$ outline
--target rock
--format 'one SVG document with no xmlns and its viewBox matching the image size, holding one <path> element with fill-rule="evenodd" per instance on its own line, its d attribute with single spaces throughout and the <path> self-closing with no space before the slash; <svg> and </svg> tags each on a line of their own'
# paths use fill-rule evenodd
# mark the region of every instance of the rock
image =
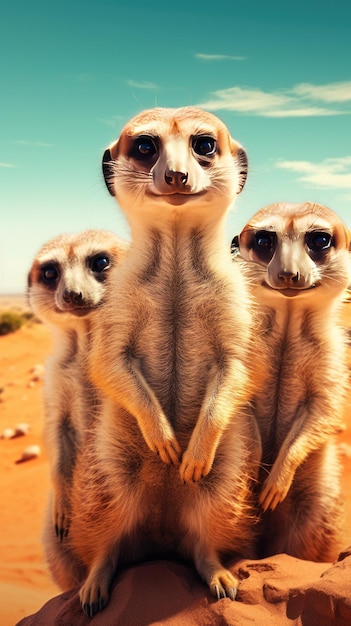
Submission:
<svg viewBox="0 0 351 626">
<path fill-rule="evenodd" d="M 8 439 L 16 438 L 17 437 L 27 435 L 30 429 L 30 428 L 29 424 L 25 423 L 19 423 L 13 428 L 8 428 L 4 429 L 1 435 L 1 438 Z"/>
<path fill-rule="evenodd" d="M 342 552 L 336 564 L 312 563 L 282 554 L 256 561 L 242 560 L 229 567 L 241 580 L 237 600 L 233 602 L 229 599 L 214 600 L 193 567 L 173 561 L 158 561 L 142 563 L 119 572 L 112 590 L 109 604 L 103 611 L 90 619 L 85 616 L 80 606 L 77 589 L 61 594 L 47 602 L 37 613 L 18 622 L 17 626 L 114 626 L 243 626 L 247 625 L 268 626 L 344 626 L 351 623 L 351 598 L 350 589 L 351 567 L 351 549 Z"/>
<path fill-rule="evenodd" d="M 30 427 L 28 423 L 20 423 L 15 426 L 15 437 L 27 435 L 29 433 Z"/>
<path fill-rule="evenodd" d="M 14 428 L 6 428 L 2 431 L 1 436 L 1 438 L 6 439 L 10 439 L 14 437 L 16 432 Z"/>
<path fill-rule="evenodd" d="M 43 380 L 44 376 L 45 368 L 43 364 L 37 364 L 30 370 L 31 378 L 31 382 L 38 382 Z"/>
<path fill-rule="evenodd" d="M 41 455 L 41 449 L 39 445 L 31 445 L 29 446 L 28 446 L 23 450 L 21 458 L 16 461 L 17 464 L 20 463 L 36 458 Z"/>
</svg>

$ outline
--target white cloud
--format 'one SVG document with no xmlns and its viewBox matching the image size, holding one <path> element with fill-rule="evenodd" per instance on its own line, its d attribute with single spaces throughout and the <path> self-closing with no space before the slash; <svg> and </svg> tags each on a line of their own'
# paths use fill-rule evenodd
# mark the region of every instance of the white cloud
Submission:
<svg viewBox="0 0 351 626">
<path fill-rule="evenodd" d="M 292 93 L 304 97 L 329 103 L 334 103 L 351 102 L 351 81 L 346 82 L 340 82 L 327 85 L 317 86 L 306 83 L 302 83 L 293 88 Z"/>
<path fill-rule="evenodd" d="M 127 80 L 126 83 L 130 86 L 135 88 L 144 89 L 157 89 L 158 87 L 155 83 L 147 81 L 138 82 L 138 81 L 131 80 Z"/>
<path fill-rule="evenodd" d="M 281 110 L 270 110 L 262 111 L 260 115 L 264 117 L 309 117 L 332 116 L 345 114 L 345 112 L 331 109 L 310 106 L 312 107 L 291 108 L 290 110 L 289 108 Z"/>
<path fill-rule="evenodd" d="M 276 167 L 294 172 L 298 174 L 298 180 L 312 184 L 314 187 L 325 188 L 351 189 L 351 156 L 326 159 L 319 163 L 314 163 L 307 161 L 277 161 Z"/>
<path fill-rule="evenodd" d="M 14 143 L 21 145 L 25 145 L 39 147 L 53 147 L 53 144 L 42 142 L 34 141 L 22 140 L 18 140 Z"/>
<path fill-rule="evenodd" d="M 283 94 L 273 94 L 265 93 L 258 89 L 252 89 L 237 87 L 214 91 L 215 98 L 204 103 L 200 106 L 209 110 L 216 110 L 220 109 L 231 110 L 241 112 L 255 113 L 260 110 L 264 111 L 272 108 L 274 109 L 280 106 L 284 106 L 290 102 L 289 98 Z"/>
<path fill-rule="evenodd" d="M 0 167 L 7 168 L 13 168 L 16 166 L 13 164 L 3 162 L 0 162 Z"/>
<path fill-rule="evenodd" d="M 351 103 L 351 82 L 340 82 L 320 86 L 302 83 L 297 85 L 290 89 L 283 89 L 270 92 L 265 92 L 257 88 L 233 87 L 212 92 L 208 100 L 197 105 L 211 111 L 223 110 L 232 111 L 263 117 L 302 117 L 343 115 L 351 113 L 351 107 L 339 109 L 336 105 L 343 105 Z M 333 107 L 327 106 L 333 102 Z"/>
<path fill-rule="evenodd" d="M 193 56 L 201 60 L 208 61 L 233 60 L 234 61 L 242 61 L 247 59 L 247 57 L 241 56 L 236 56 L 220 54 L 212 54 L 197 53 Z"/>
</svg>

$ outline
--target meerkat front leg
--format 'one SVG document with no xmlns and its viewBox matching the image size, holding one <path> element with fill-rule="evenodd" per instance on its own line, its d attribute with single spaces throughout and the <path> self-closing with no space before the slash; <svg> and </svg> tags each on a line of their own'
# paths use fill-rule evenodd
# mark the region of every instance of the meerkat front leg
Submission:
<svg viewBox="0 0 351 626">
<path fill-rule="evenodd" d="M 56 536 L 62 541 L 68 535 L 70 523 L 70 512 L 68 504 L 69 498 L 68 494 L 59 478 L 52 473 L 53 492 L 52 495 L 52 520 L 55 530 Z"/>
<path fill-rule="evenodd" d="M 56 536 L 62 541 L 68 535 L 70 523 L 70 493 L 73 471 L 76 459 L 76 455 L 78 443 L 76 431 L 73 426 L 69 415 L 66 414 L 54 420 L 54 441 L 57 443 L 56 448 L 49 444 L 49 452 L 52 456 L 52 470 L 51 474 L 52 486 L 52 503 L 51 507 L 53 524 L 55 529 Z"/>
<path fill-rule="evenodd" d="M 338 427 L 336 423 L 330 426 L 321 428 L 321 421 L 320 416 L 327 405 L 327 398 L 319 397 L 320 401 L 316 403 L 312 409 L 304 407 L 300 410 L 300 414 L 295 419 L 291 428 L 280 449 L 279 453 L 267 478 L 263 486 L 259 499 L 263 511 L 274 510 L 286 497 L 292 484 L 297 468 L 303 463 L 310 453 L 320 448 L 323 443 L 328 440 L 329 436 L 338 433 Z M 332 409 L 331 413 L 327 410 L 327 414 L 332 414 Z"/>
<path fill-rule="evenodd" d="M 139 368 L 137 359 L 130 356 L 116 360 L 112 374 L 113 378 L 109 380 L 104 371 L 92 369 L 92 374 L 95 384 L 103 390 L 114 401 L 135 417 L 145 441 L 150 450 L 158 454 L 164 463 L 179 465 L 180 461 L 181 450 L 171 425 L 167 419 L 156 396 L 148 384 Z"/>
<path fill-rule="evenodd" d="M 245 400 L 245 391 L 248 387 L 247 373 L 242 363 L 234 359 L 231 364 L 214 366 L 217 370 L 213 375 L 209 383 L 200 414 L 186 450 L 183 455 L 180 470 L 181 479 L 186 483 L 197 482 L 210 472 L 221 436 L 223 432 L 235 414 L 237 409 Z M 236 389 L 240 389 L 240 395 L 236 394 Z"/>
<path fill-rule="evenodd" d="M 155 395 L 146 381 L 136 363 L 132 361 L 131 369 L 127 384 L 133 386 L 133 390 L 126 401 L 129 408 L 127 410 L 135 416 L 138 422 L 140 429 L 147 444 L 151 451 L 156 452 L 165 463 L 170 463 L 178 465 L 180 461 L 181 449 L 175 436 L 174 432 Z"/>
</svg>

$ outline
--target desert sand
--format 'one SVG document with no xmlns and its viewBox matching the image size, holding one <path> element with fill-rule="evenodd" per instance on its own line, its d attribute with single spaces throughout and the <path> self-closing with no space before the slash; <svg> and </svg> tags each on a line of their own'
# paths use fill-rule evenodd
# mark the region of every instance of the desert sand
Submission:
<svg viewBox="0 0 351 626">
<path fill-rule="evenodd" d="M 41 324 L 32 322 L 14 333 L 0 337 L 0 433 L 25 421 L 30 427 L 28 435 L 0 439 L 0 468 L 2 505 L 0 509 L 0 626 L 13 626 L 19 622 L 23 626 L 82 626 L 86 624 L 93 626 L 139 626 L 155 624 L 178 625 L 256 624 L 262 626 L 288 624 L 322 626 L 351 624 L 351 531 L 351 414 L 348 401 L 345 405 L 345 430 L 339 437 L 343 462 L 343 483 L 346 513 L 344 544 L 345 552 L 337 564 L 309 563 L 282 554 L 260 561 L 242 561 L 232 565 L 233 571 L 238 572 L 242 581 L 237 602 L 232 603 L 228 598 L 215 603 L 192 567 L 169 561 L 144 563 L 121 572 L 114 587 L 110 604 L 101 614 L 90 620 L 83 615 L 77 597 L 77 589 L 63 595 L 51 580 L 43 559 L 41 535 L 50 482 L 48 464 L 42 440 L 43 418 L 42 388 L 43 366 L 51 348 L 50 332 Z M 24 298 L 0 298 L 0 310 L 25 307 Z M 41 446 L 41 454 L 36 458 L 21 462 L 23 450 L 33 444 Z M 351 304 L 344 304 L 342 322 L 351 329 Z M 351 346 L 349 360 L 351 367 Z"/>
</svg>

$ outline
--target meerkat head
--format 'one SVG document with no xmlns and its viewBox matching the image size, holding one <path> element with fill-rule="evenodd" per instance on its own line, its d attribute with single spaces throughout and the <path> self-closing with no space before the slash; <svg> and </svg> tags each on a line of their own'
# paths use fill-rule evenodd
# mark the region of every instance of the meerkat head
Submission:
<svg viewBox="0 0 351 626">
<path fill-rule="evenodd" d="M 315 299 L 324 294 L 322 298 L 333 297 L 338 293 L 342 293 L 350 282 L 350 231 L 337 215 L 326 207 L 309 202 L 300 204 L 279 203 L 268 206 L 256 213 L 245 226 L 238 238 L 241 258 L 252 262 L 250 275 L 255 285 L 259 285 L 271 292 L 271 297 L 274 292 L 286 297 L 307 295 Z"/>
<path fill-rule="evenodd" d="M 44 244 L 36 256 L 34 260 L 28 275 L 28 298 L 31 308 L 38 318 L 47 323 L 63 326 L 76 323 L 78 318 L 86 317 L 103 303 L 108 275 L 112 267 L 120 263 L 124 258 L 129 247 L 128 243 L 108 231 L 88 230 L 77 234 L 64 234 L 56 237 Z"/>
<path fill-rule="evenodd" d="M 214 115 L 194 107 L 185 107 L 177 109 L 158 108 L 145 111 L 133 118 L 124 128 L 118 140 L 110 145 L 103 155 L 103 172 L 109 192 L 116 197 L 122 209 L 129 217 L 132 211 L 140 217 L 150 212 L 161 217 L 161 210 L 172 209 L 179 214 L 182 209 L 186 210 L 191 206 L 211 207 L 213 212 L 226 210 L 233 202 L 236 195 L 243 189 L 247 174 L 247 159 L 245 151 L 239 143 L 232 139 L 226 126 Z"/>
</svg>

